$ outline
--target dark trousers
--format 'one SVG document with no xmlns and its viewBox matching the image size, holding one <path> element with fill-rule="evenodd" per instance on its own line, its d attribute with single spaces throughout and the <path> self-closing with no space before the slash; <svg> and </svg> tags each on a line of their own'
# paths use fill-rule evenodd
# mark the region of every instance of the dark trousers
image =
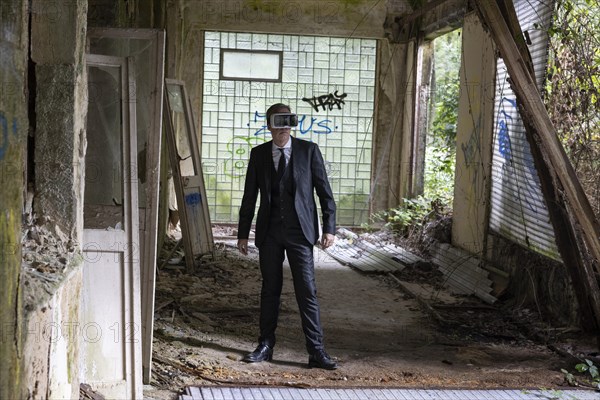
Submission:
<svg viewBox="0 0 600 400">
<path fill-rule="evenodd" d="M 284 251 L 288 258 L 292 274 L 295 293 L 300 312 L 303 331 L 305 335 L 307 351 L 311 354 L 316 350 L 323 348 L 323 334 L 320 319 L 320 312 L 314 275 L 314 268 L 313 245 L 306 240 L 299 226 L 284 228 L 278 225 L 271 225 L 266 238 L 259 248 L 259 260 L 262 277 L 260 316 L 260 333 L 259 342 L 273 347 L 276 341 L 275 335 L 280 307 L 280 301 L 283 279 L 282 266 L 284 259 Z"/>
</svg>

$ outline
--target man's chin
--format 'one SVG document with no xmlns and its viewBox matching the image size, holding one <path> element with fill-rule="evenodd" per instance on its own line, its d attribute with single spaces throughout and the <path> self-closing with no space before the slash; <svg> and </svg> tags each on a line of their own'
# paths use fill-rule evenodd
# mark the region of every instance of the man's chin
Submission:
<svg viewBox="0 0 600 400">
<path fill-rule="evenodd" d="M 273 139 L 278 143 L 282 145 L 285 145 L 289 139 L 290 136 L 288 135 L 275 135 L 277 136 L 273 136 Z"/>
</svg>

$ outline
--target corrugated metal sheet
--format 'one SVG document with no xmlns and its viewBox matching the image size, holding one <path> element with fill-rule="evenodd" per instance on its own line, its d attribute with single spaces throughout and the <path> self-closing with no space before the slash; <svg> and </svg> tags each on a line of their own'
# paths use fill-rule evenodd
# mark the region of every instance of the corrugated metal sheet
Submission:
<svg viewBox="0 0 600 400">
<path fill-rule="evenodd" d="M 367 241 L 362 239 L 352 232 L 345 229 L 339 229 L 335 245 L 325 250 L 333 258 L 343 263 L 366 272 L 388 272 L 401 271 L 407 265 L 411 265 L 417 262 L 425 260 L 400 247 L 389 244 L 376 245 Z"/>
<path fill-rule="evenodd" d="M 333 246 L 324 251 L 330 256 L 340 262 L 358 269 L 364 272 L 388 272 L 401 271 L 407 266 L 412 266 L 420 262 L 426 263 L 424 259 L 400 247 L 390 244 L 374 244 L 360 237 L 351 231 L 342 228 L 338 230 L 336 242 Z M 432 255 L 432 261 L 439 269 L 445 277 L 444 285 L 456 293 L 474 295 L 488 303 L 493 304 L 497 299 L 489 293 L 492 291 L 492 281 L 488 279 L 489 273 L 480 267 L 480 260 L 475 256 L 467 252 L 444 243 L 435 243 L 429 248 Z"/>
<path fill-rule="evenodd" d="M 187 387 L 185 393 L 179 396 L 179 400 L 354 400 L 446 400 L 450 399 L 465 400 L 483 400 L 526 400 L 555 399 L 590 400 L 599 398 L 596 392 L 582 390 L 562 390 L 558 392 L 554 390 L 464 390 L 417 389 L 375 388 L 309 388 L 279 387 Z"/>
<path fill-rule="evenodd" d="M 516 98 L 507 81 L 508 75 L 503 59 L 498 59 L 497 74 L 492 180 L 490 226 L 493 231 L 526 247 L 555 259 L 560 259 L 547 209 L 521 118 L 518 112 Z M 547 31 L 551 23 L 554 5 L 554 0 L 515 0 L 515 6 L 522 29 L 530 39 L 529 49 L 533 59 L 538 89 L 544 84 L 546 74 L 548 42 Z"/>
<path fill-rule="evenodd" d="M 479 258 L 465 251 L 452 246 L 446 243 L 436 243 L 431 246 L 429 250 L 432 254 L 432 262 L 438 266 L 440 271 L 444 275 L 446 280 L 445 285 L 455 292 L 461 294 L 474 295 L 492 305 L 497 299 L 489 293 L 492 291 L 492 281 L 488 278 L 489 272 L 481 268 Z"/>
</svg>

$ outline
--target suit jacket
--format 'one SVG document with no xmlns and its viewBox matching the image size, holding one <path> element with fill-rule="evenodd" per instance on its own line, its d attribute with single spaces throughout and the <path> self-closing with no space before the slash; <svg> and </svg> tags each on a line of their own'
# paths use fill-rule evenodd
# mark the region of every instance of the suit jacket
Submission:
<svg viewBox="0 0 600 400">
<path fill-rule="evenodd" d="M 321 206 L 323 218 L 323 233 L 335 234 L 335 222 L 336 206 L 328 180 L 322 155 L 318 146 L 314 143 L 291 137 L 292 143 L 292 159 L 293 177 L 295 185 L 294 204 L 302 230 L 306 238 L 310 243 L 315 244 L 320 236 L 318 230 L 318 218 L 314 194 L 315 190 Z M 243 196 L 239 214 L 238 239 L 248 239 L 254 215 L 257 197 L 260 191 L 260 205 L 257 218 L 255 243 L 259 247 L 266 237 L 269 224 L 271 202 L 272 168 L 273 164 L 272 149 L 272 140 L 252 148 L 247 171 Z"/>
</svg>

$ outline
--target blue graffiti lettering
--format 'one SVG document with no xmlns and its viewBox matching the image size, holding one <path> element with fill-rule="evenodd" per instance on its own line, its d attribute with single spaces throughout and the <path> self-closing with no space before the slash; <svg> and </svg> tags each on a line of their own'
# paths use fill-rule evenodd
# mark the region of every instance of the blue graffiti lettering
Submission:
<svg viewBox="0 0 600 400">
<path fill-rule="evenodd" d="M 517 107 L 517 102 L 516 98 L 514 99 L 510 99 L 506 97 L 503 97 L 502 102 L 508 102 L 512 107 L 516 109 Z"/>
<path fill-rule="evenodd" d="M 508 120 L 513 120 L 512 116 L 505 111 L 503 103 L 508 102 L 513 108 L 517 108 L 516 100 L 512 100 L 505 97 L 503 97 L 501 103 L 501 109 L 499 113 L 505 118 L 499 119 L 498 146 L 498 150 L 506 162 L 512 163 L 512 146 L 510 137 L 509 132 L 508 124 Z"/>
<path fill-rule="evenodd" d="M 192 206 L 195 206 L 201 203 L 201 197 L 199 193 L 190 193 L 185 196 L 185 203 Z"/>
<path fill-rule="evenodd" d="M 513 118 L 504 108 L 504 103 L 508 103 L 509 108 L 517 109 L 517 100 L 503 97 L 501 103 L 501 108 L 499 112 L 498 128 L 498 151 L 509 166 L 513 166 L 512 144 L 510 135 L 509 120 L 512 124 Z M 534 179 L 532 180 L 526 179 L 529 183 L 525 185 L 524 190 L 528 193 L 521 198 L 532 212 L 537 212 L 537 207 L 534 201 L 539 198 L 539 193 L 534 190 L 536 183 L 537 171 L 533 162 L 533 158 L 529 149 L 523 149 L 523 161 L 524 165 Z M 503 165 L 502 170 L 509 174 L 514 173 L 512 169 L 507 167 L 507 165 Z M 519 185 L 517 180 L 517 187 L 520 191 Z"/>
<path fill-rule="evenodd" d="M 263 135 L 267 133 L 268 129 L 268 126 L 266 125 L 264 125 L 254 133 L 254 136 L 257 136 L 263 134 Z"/>
<path fill-rule="evenodd" d="M 306 115 L 301 116 L 299 116 L 298 127 L 300 134 L 305 135 L 311 132 L 318 135 L 330 134 L 339 128 L 331 119 L 320 119 Z M 257 123 L 261 119 L 265 119 L 267 115 L 261 114 L 257 111 L 255 111 L 253 118 L 250 122 L 245 125 L 250 128 L 253 123 Z M 254 131 L 253 136 L 266 135 L 268 131 L 268 127 L 264 121 L 263 124 Z M 334 124 L 333 128 L 328 124 Z"/>
<path fill-rule="evenodd" d="M 254 121 L 255 123 L 258 122 L 259 119 L 266 119 L 266 114 L 261 114 L 257 111 L 255 111 L 254 117 Z"/>
<path fill-rule="evenodd" d="M 253 121 L 250 122 L 245 125 L 249 127 L 250 127 L 251 123 L 256 123 L 261 119 L 266 119 L 266 114 L 261 114 L 257 111 L 255 111 Z M 268 127 L 265 122 L 259 129 L 254 132 L 254 136 L 258 136 L 262 134 L 263 135 L 267 133 L 267 129 Z"/>
<path fill-rule="evenodd" d="M 498 146 L 498 150 L 506 162 L 512 163 L 511 143 L 508 128 L 505 120 L 499 121 Z"/>
<path fill-rule="evenodd" d="M 319 131 L 315 130 L 314 131 L 315 134 L 330 134 L 332 131 L 332 129 L 326 124 L 333 121 L 327 119 L 319 122 L 318 122 L 317 126 L 326 129 L 322 131 L 320 129 Z"/>
<path fill-rule="evenodd" d="M 313 125 L 316 120 L 316 118 L 312 117 L 310 117 L 310 126 L 309 124 L 307 128 L 306 125 L 307 116 L 303 115 L 299 120 L 299 129 L 301 134 L 305 134 L 309 132 L 312 128 Z"/>
</svg>

